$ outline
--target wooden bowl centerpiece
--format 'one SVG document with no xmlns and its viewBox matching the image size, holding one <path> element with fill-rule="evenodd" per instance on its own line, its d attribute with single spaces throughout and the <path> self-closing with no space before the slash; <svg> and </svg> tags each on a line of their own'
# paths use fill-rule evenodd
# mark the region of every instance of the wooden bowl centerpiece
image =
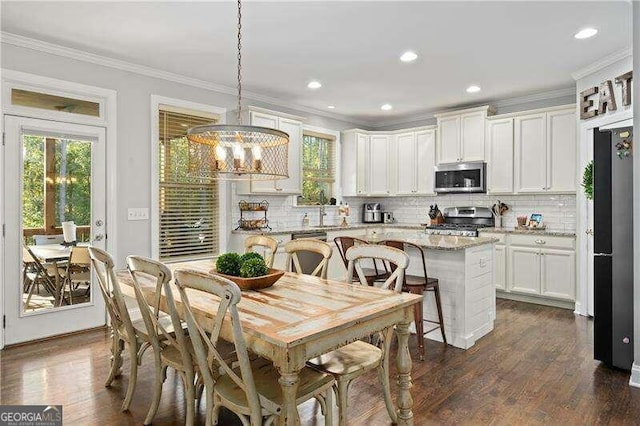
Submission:
<svg viewBox="0 0 640 426">
<path fill-rule="evenodd" d="M 284 273 L 284 271 L 268 268 L 262 256 L 256 253 L 247 253 L 241 256 L 236 253 L 226 253 L 219 256 L 216 262 L 216 268 L 209 272 L 235 282 L 241 290 L 254 290 L 266 288 L 272 286 Z"/>
</svg>

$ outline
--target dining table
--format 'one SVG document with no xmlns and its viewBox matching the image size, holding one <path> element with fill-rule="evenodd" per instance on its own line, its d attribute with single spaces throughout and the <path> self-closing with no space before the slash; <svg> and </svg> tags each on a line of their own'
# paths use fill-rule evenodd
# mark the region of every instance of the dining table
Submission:
<svg viewBox="0 0 640 426">
<path fill-rule="evenodd" d="M 411 388 L 412 384 L 411 372 L 412 362 L 408 346 L 409 326 L 413 320 L 414 306 L 421 300 L 421 296 L 343 282 L 323 279 L 313 276 L 287 272 L 273 285 L 264 289 L 244 291 L 238 306 L 247 347 L 254 353 L 272 361 L 279 372 L 283 398 L 282 414 L 279 418 L 279 425 L 295 425 L 301 422 L 295 401 L 299 382 L 299 373 L 308 360 L 394 326 L 397 339 L 397 391 L 396 404 L 389 400 L 384 400 L 392 422 L 401 425 L 413 425 Z M 219 303 L 216 296 L 189 289 L 188 294 L 196 320 L 204 326 L 211 326 Z M 172 271 L 181 268 L 210 273 L 214 267 L 213 259 L 207 259 L 166 264 Z M 135 297 L 131 275 L 127 270 L 120 270 L 116 274 L 124 295 Z M 154 302 L 155 280 L 139 280 L 142 287 L 142 292 L 149 303 Z M 221 329 L 221 338 L 233 342 L 232 327 L 228 324 Z M 181 311 L 179 293 L 174 291 L 177 307 Z M 161 298 L 161 310 L 167 310 L 164 294 Z M 387 398 L 388 392 L 384 392 L 380 392 Z M 383 356 L 390 356 L 387 350 Z"/>
</svg>

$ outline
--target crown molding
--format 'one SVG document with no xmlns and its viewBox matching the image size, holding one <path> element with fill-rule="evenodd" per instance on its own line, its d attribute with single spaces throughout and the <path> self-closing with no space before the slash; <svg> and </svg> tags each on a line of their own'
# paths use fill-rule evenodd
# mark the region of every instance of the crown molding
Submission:
<svg viewBox="0 0 640 426">
<path fill-rule="evenodd" d="M 238 92 L 236 88 L 194 78 L 150 67 L 108 57 L 91 53 L 81 50 L 2 31 L 0 35 L 0 42 L 11 45 L 71 59 L 77 60 L 133 73 L 215 92 L 236 96 Z M 369 121 L 355 120 L 347 116 L 293 103 L 282 99 L 248 91 L 243 91 L 243 98 L 289 109 L 334 119 L 362 126 L 369 126 L 373 123 Z"/>
<path fill-rule="evenodd" d="M 614 63 L 627 57 L 632 56 L 632 49 L 629 47 L 613 53 L 571 74 L 576 81 L 596 72 Z"/>
<path fill-rule="evenodd" d="M 514 97 L 495 100 L 488 100 L 470 105 L 459 106 L 443 109 L 428 109 L 416 114 L 409 115 L 371 124 L 370 126 L 374 128 L 379 128 L 417 122 L 431 119 L 435 119 L 436 114 L 448 113 L 463 109 L 470 109 L 480 107 L 488 104 L 497 108 L 523 104 L 540 101 L 559 98 L 569 96 L 575 96 L 576 92 L 575 87 L 567 87 L 548 91 L 533 93 L 521 96 Z"/>
</svg>

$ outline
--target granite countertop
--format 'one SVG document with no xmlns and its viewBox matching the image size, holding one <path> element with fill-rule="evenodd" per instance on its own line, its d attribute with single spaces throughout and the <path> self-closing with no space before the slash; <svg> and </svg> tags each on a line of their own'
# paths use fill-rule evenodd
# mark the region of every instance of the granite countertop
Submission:
<svg viewBox="0 0 640 426">
<path fill-rule="evenodd" d="M 427 249 L 453 251 L 464 250 L 469 248 L 487 244 L 491 244 L 499 241 L 498 239 L 486 237 L 466 237 L 435 235 L 430 235 L 422 233 L 404 232 L 385 232 L 381 233 L 377 233 L 365 236 L 364 239 L 371 243 L 375 243 L 386 240 L 399 240 L 409 242 L 420 246 Z"/>
<path fill-rule="evenodd" d="M 342 227 L 338 225 L 325 225 L 321 227 L 316 226 L 302 227 L 280 228 L 276 230 L 261 229 L 255 230 L 244 230 L 240 229 L 232 231 L 232 234 L 263 235 L 277 235 L 310 232 L 328 232 L 359 229 L 378 228 L 394 228 L 422 230 L 426 227 L 424 225 L 416 224 L 392 223 L 388 224 L 382 223 L 353 223 L 355 224 L 350 224 L 346 227 Z"/>
<path fill-rule="evenodd" d="M 508 234 L 543 235 L 550 236 L 571 237 L 575 238 L 575 233 L 571 232 L 555 230 L 550 230 L 546 229 L 542 230 L 531 229 L 529 230 L 525 230 L 513 228 L 483 228 L 478 231 L 481 232 L 495 233 Z"/>
</svg>

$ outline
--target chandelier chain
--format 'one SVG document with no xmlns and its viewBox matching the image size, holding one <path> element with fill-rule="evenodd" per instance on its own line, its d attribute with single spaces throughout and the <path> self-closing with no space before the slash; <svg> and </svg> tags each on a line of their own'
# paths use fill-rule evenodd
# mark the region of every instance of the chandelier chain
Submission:
<svg viewBox="0 0 640 426">
<path fill-rule="evenodd" d="M 237 4 L 238 10 L 237 37 L 238 42 L 237 45 L 238 52 L 237 55 L 237 83 L 238 97 L 237 114 L 237 118 L 238 124 L 242 124 L 241 111 L 242 85 L 242 74 L 241 76 L 242 67 L 241 58 L 242 60 L 241 49 L 241 38 L 242 38 L 241 34 L 242 24 L 241 20 L 242 16 L 241 4 L 241 0 L 238 0 Z"/>
</svg>

